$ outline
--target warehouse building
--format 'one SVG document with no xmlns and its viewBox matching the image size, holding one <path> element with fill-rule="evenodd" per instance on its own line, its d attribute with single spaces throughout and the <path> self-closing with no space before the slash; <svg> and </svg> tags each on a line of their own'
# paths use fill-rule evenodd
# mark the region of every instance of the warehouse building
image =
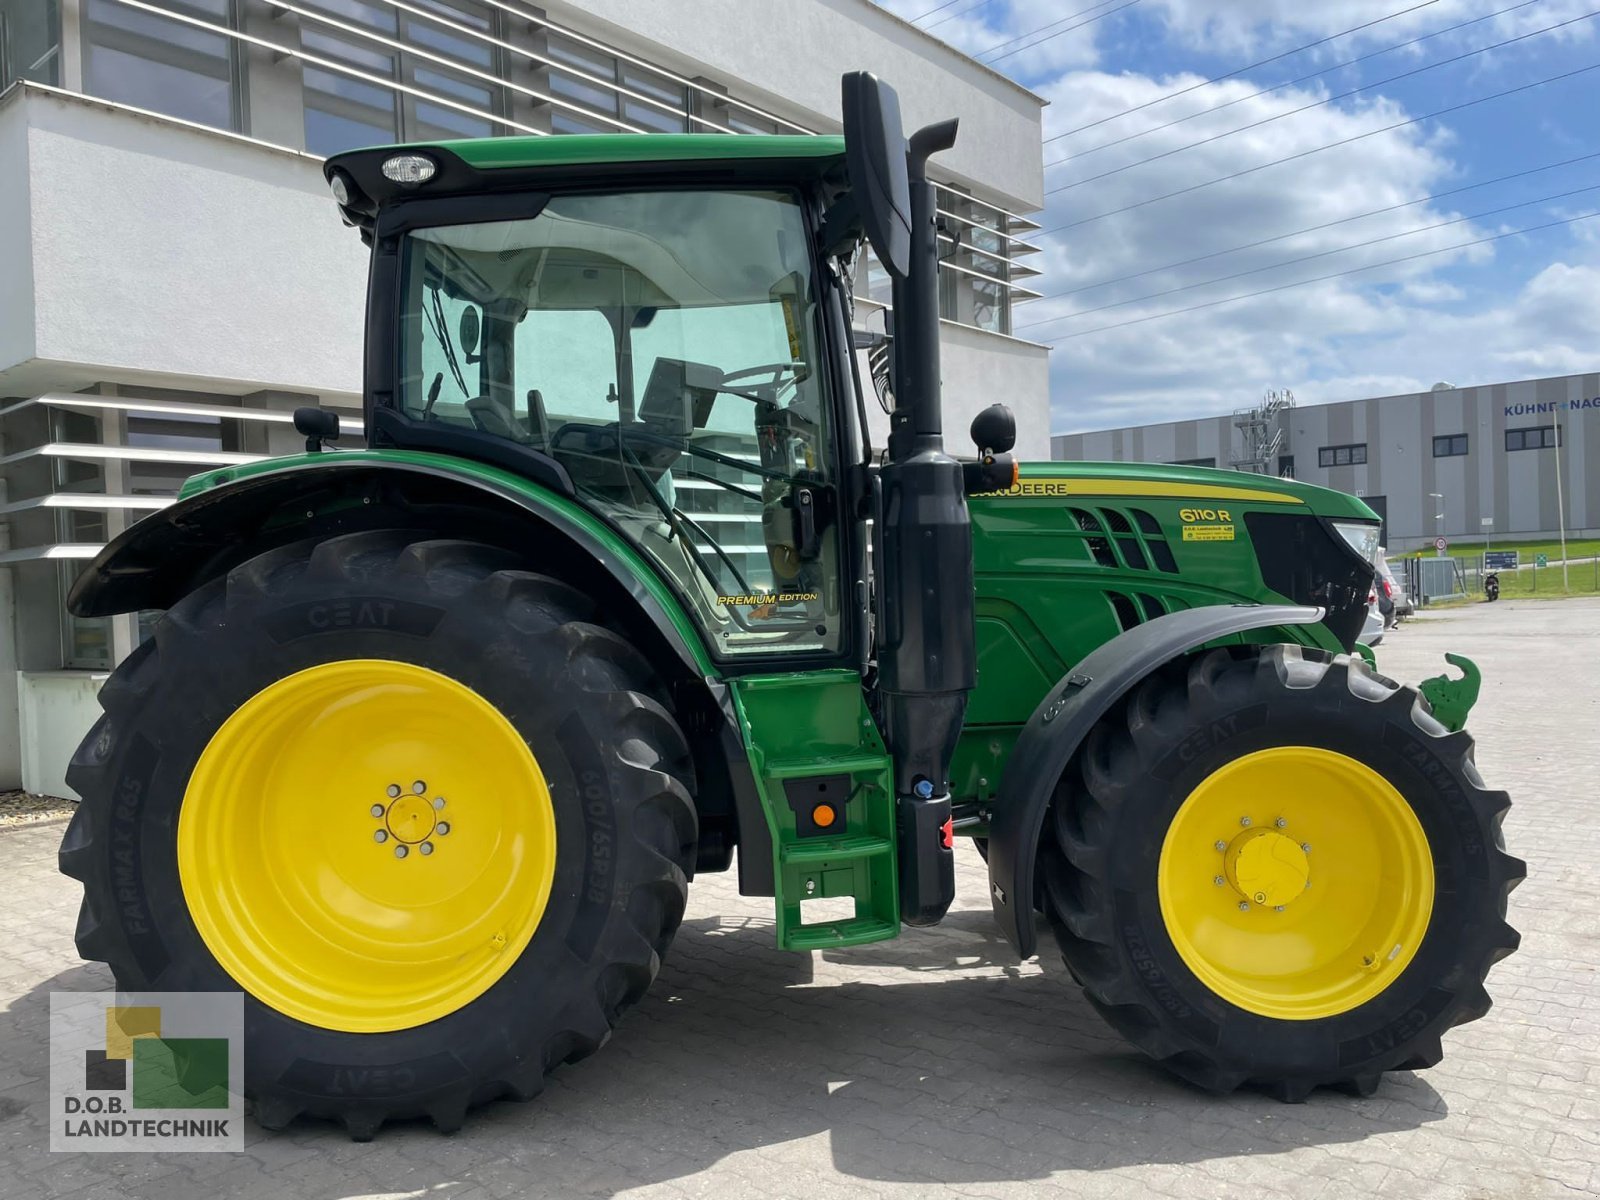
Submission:
<svg viewBox="0 0 1600 1200">
<path fill-rule="evenodd" d="M 1034 296 L 1030 213 L 1042 206 L 1041 98 L 866 0 L 814 0 L 777 6 L 731 1 L 594 0 L 533 6 L 517 0 L 0 0 L 0 667 L 0 786 L 62 794 L 68 754 L 98 712 L 94 696 L 107 671 L 147 635 L 155 613 L 92 621 L 68 617 L 61 600 L 82 563 L 134 519 L 169 504 L 182 479 L 200 470 L 296 449 L 289 412 L 311 402 L 341 412 L 347 430 L 359 428 L 366 250 L 340 222 L 320 171 L 322 156 L 361 145 L 467 137 L 608 132 L 812 133 L 839 130 L 839 74 L 868 66 L 899 89 L 908 128 L 953 114 L 962 120 L 958 146 L 935 161 L 945 252 L 941 290 L 944 368 L 953 430 L 999 394 L 1017 409 L 1020 451 L 1042 458 L 1049 448 L 1047 348 L 1011 335 L 1013 306 Z M 881 330 L 886 276 L 867 256 L 856 275 L 857 322 Z"/>
<path fill-rule="evenodd" d="M 1570 538 L 1600 534 L 1600 374 L 1589 373 L 1470 387 L 1442 383 L 1425 392 L 1322 404 L 1296 404 L 1288 394 L 1270 394 L 1263 403 L 1223 416 L 1053 437 L 1052 456 L 1057 459 L 1181 463 L 1291 476 L 1361 496 L 1385 521 L 1390 554 L 1431 546 L 1440 536 L 1456 547 L 1477 549 L 1495 538 L 1556 538 L 1563 526 Z"/>
</svg>

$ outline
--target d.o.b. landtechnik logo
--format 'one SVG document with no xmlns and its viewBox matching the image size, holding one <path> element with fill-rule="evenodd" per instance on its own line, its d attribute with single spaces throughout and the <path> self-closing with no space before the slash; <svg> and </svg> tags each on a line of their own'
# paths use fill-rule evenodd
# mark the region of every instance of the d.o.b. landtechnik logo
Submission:
<svg viewBox="0 0 1600 1200">
<path fill-rule="evenodd" d="M 51 1149 L 58 1151 L 221 1151 L 242 1149 L 242 995 L 238 993 L 55 993 L 51 995 Z"/>
</svg>

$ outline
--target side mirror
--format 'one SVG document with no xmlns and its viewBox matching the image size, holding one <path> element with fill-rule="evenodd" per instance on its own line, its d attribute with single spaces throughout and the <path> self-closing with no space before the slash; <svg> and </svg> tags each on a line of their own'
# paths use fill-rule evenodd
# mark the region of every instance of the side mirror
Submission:
<svg viewBox="0 0 1600 1200">
<path fill-rule="evenodd" d="M 476 351 L 481 331 L 479 314 L 476 307 L 470 304 L 463 309 L 460 317 L 458 331 L 460 344 L 464 354 L 470 356 Z"/>
<path fill-rule="evenodd" d="M 857 71 L 842 76 L 842 104 L 847 168 L 863 228 L 880 263 L 896 278 L 905 278 L 911 267 L 911 204 L 907 163 L 907 146 L 896 92 L 869 72 Z"/>
<path fill-rule="evenodd" d="M 973 420 L 970 427 L 970 435 L 980 453 L 1005 454 L 1014 447 L 1016 439 L 1016 427 L 1014 415 L 1007 405 L 996 403 L 981 411 Z"/>
</svg>

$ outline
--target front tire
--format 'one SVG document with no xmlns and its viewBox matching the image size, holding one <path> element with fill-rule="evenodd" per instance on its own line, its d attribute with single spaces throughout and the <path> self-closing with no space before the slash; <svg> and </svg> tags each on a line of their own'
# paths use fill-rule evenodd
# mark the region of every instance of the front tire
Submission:
<svg viewBox="0 0 1600 1200">
<path fill-rule="evenodd" d="M 406 531 L 372 531 L 295 544 L 253 559 L 180 601 L 102 689 L 103 716 L 76 753 L 68 779 L 84 798 L 62 841 L 61 869 L 85 885 L 76 943 L 83 957 L 108 962 L 122 990 L 245 992 L 246 1091 L 263 1126 L 280 1127 L 301 1113 L 337 1119 L 363 1141 L 387 1119 L 424 1116 L 453 1131 L 470 1107 L 498 1097 L 531 1098 L 554 1066 L 591 1054 L 652 981 L 682 916 L 697 837 L 691 756 L 647 663 L 619 634 L 596 621 L 585 597 L 493 547 Z"/>
<path fill-rule="evenodd" d="M 1440 1058 L 1442 1032 L 1487 1013 L 1486 971 L 1519 944 L 1505 918 L 1507 895 L 1525 874 L 1523 864 L 1504 853 L 1499 829 L 1509 798 L 1482 785 L 1467 734 L 1446 732 L 1416 693 L 1373 672 L 1359 659 L 1276 645 L 1215 650 L 1174 664 L 1147 679 L 1094 728 L 1058 787 L 1040 856 L 1045 908 L 1066 962 L 1097 1010 L 1128 1039 L 1182 1077 L 1215 1092 L 1255 1083 L 1288 1102 L 1302 1100 L 1319 1084 L 1370 1094 L 1385 1071 L 1433 1066 Z"/>
</svg>

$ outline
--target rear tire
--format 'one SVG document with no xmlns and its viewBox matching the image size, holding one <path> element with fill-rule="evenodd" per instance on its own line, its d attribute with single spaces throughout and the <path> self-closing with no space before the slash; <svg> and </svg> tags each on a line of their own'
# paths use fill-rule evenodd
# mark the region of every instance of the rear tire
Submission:
<svg viewBox="0 0 1600 1200">
<path fill-rule="evenodd" d="M 85 886 L 76 940 L 82 957 L 108 962 L 120 989 L 157 991 L 245 991 L 246 1091 L 263 1126 L 279 1128 L 301 1113 L 340 1120 L 356 1140 L 368 1140 L 385 1120 L 426 1116 L 445 1132 L 458 1127 L 469 1108 L 498 1097 L 531 1098 L 550 1069 L 593 1053 L 654 978 L 682 916 L 697 838 L 692 760 L 646 660 L 613 630 L 594 621 L 591 602 L 562 582 L 522 570 L 517 559 L 494 547 L 405 531 L 374 531 L 300 543 L 256 557 L 180 601 L 100 693 L 105 714 L 79 748 L 67 778 L 84 798 L 60 847 L 60 868 Z M 546 780 L 555 837 L 547 898 L 521 953 L 452 1009 L 421 1021 L 401 1015 L 374 1033 L 298 1019 L 240 986 L 213 949 L 229 937 L 226 920 L 204 935 L 192 857 L 180 859 L 180 822 L 192 775 L 232 713 L 291 675 L 358 660 L 405 664 L 462 684 L 503 718 Z M 449 870 L 496 810 L 467 789 L 449 799 L 462 828 L 395 870 Z M 358 805 L 360 821 L 384 823 L 366 789 L 353 796 L 331 793 L 309 799 L 332 809 Z M 393 852 L 364 827 L 356 843 L 337 842 L 327 869 L 339 871 L 339 856 Z M 326 984 L 311 956 L 285 951 L 281 971 L 310 985 Z M 299 752 L 295 737 L 263 736 L 268 776 Z M 368 724 L 373 738 L 327 757 L 360 763 L 384 752 L 383 731 Z M 224 805 L 207 793 L 196 806 L 291 805 L 289 797 L 230 793 Z M 407 780 L 426 769 L 427 742 L 405 761 L 373 769 Z M 485 859 L 457 873 L 506 869 L 492 830 Z M 443 729 L 436 745 L 459 751 L 460 731 Z M 350 986 L 352 1012 L 362 1004 L 358 980 Z"/>
<path fill-rule="evenodd" d="M 1468 734 L 1446 732 L 1416 693 L 1374 673 L 1359 659 L 1278 645 L 1217 650 L 1174 663 L 1148 678 L 1092 730 L 1058 787 L 1040 853 L 1045 908 L 1064 958 L 1092 1004 L 1124 1036 L 1182 1078 L 1216 1092 L 1254 1083 L 1283 1100 L 1300 1101 L 1321 1084 L 1369 1095 L 1385 1071 L 1429 1067 L 1440 1061 L 1443 1032 L 1487 1013 L 1491 1004 L 1483 983 L 1490 966 L 1517 948 L 1518 936 L 1505 921 L 1507 896 L 1524 875 L 1524 864 L 1504 853 L 1499 828 L 1510 799 L 1483 787 Z M 1203 834 L 1183 816 L 1221 772 L 1266 751 L 1358 778 L 1372 775 L 1375 812 L 1393 818 L 1393 838 L 1351 790 L 1320 804 L 1311 788 L 1247 788 L 1237 793 L 1239 815 Z M 1404 874 L 1409 845 L 1416 885 L 1395 907 L 1394 920 L 1420 932 L 1402 949 L 1361 958 L 1368 926 L 1351 927 L 1331 895 L 1309 890 L 1320 876 L 1326 890 L 1353 872 Z M 1299 861 L 1279 870 L 1278 895 L 1237 893 L 1238 846 L 1266 835 L 1262 845 Z M 1232 926 L 1215 963 L 1196 948 L 1204 931 Z M 1287 932 L 1316 963 L 1294 966 L 1273 939 Z M 1330 844 L 1299 843 L 1297 831 L 1321 821 Z M 1299 796 L 1299 814 L 1277 834 L 1275 812 L 1293 810 Z M 1386 919 L 1374 885 L 1373 921 Z"/>
</svg>

